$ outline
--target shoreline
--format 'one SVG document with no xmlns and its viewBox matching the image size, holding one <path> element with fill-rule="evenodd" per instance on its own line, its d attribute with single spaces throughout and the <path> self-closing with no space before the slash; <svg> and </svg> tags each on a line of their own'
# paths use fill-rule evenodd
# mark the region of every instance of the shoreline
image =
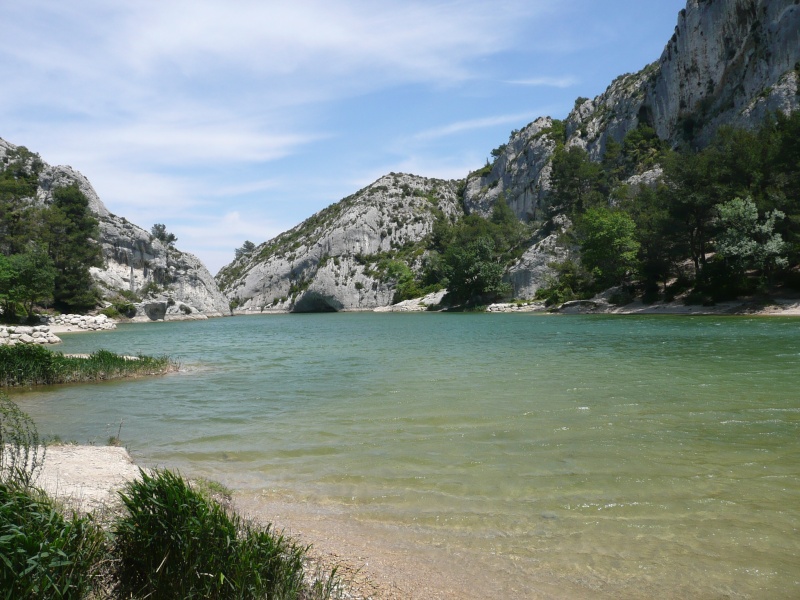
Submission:
<svg viewBox="0 0 800 600">
<path fill-rule="evenodd" d="M 473 595 L 463 582 L 445 574 L 420 556 L 426 551 L 422 546 L 411 556 L 390 543 L 402 532 L 388 531 L 376 536 L 378 528 L 355 523 L 346 515 L 287 501 L 271 499 L 262 493 L 256 494 L 233 491 L 232 506 L 239 514 L 264 526 L 269 524 L 305 545 L 310 545 L 311 570 L 318 568 L 329 571 L 334 568 L 344 587 L 343 598 L 350 600 L 444 600 L 455 597 L 466 600 L 488 597 L 484 595 Z M 62 444 L 47 446 L 43 464 L 33 483 L 61 502 L 71 511 L 104 513 L 119 502 L 117 493 L 129 481 L 138 477 L 140 468 L 124 447 Z"/>
<path fill-rule="evenodd" d="M 768 305 L 749 299 L 721 302 L 711 306 L 695 305 L 687 305 L 679 300 L 667 303 L 661 302 L 646 304 L 638 300 L 625 305 L 613 305 L 601 296 L 588 300 L 580 300 L 567 302 L 558 307 L 545 307 L 543 302 L 535 301 L 496 303 L 487 306 L 485 313 L 506 313 L 579 314 L 638 315 L 707 316 L 738 316 L 789 317 L 800 316 L 800 296 L 773 298 Z M 417 301 L 413 300 L 390 306 L 371 309 L 336 311 L 342 313 L 373 313 L 448 312 L 444 310 L 430 311 L 426 308 L 417 310 L 409 310 L 406 305 Z M 297 313 L 286 310 L 267 309 L 262 311 L 235 310 L 231 316 L 294 315 L 312 313 Z"/>
</svg>

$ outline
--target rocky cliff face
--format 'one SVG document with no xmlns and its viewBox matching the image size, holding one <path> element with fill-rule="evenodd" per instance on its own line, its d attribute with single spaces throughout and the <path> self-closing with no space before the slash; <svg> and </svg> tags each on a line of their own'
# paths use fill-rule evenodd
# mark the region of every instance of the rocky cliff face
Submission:
<svg viewBox="0 0 800 600">
<path fill-rule="evenodd" d="M 583 147 L 595 161 L 601 159 L 609 136 L 620 143 L 627 134 L 642 124 L 652 127 L 659 137 L 675 145 L 686 143 L 701 147 L 707 143 L 720 126 L 756 127 L 768 113 L 778 110 L 788 112 L 800 109 L 800 6 L 796 0 L 688 0 L 686 9 L 680 12 L 675 32 L 658 60 L 637 73 L 619 76 L 602 94 L 593 99 L 580 99 L 563 124 L 548 118 L 540 118 L 512 136 L 492 165 L 470 174 L 466 182 L 464 204 L 466 211 L 487 215 L 501 194 L 520 219 L 536 222 L 546 207 L 552 154 L 557 142 Z M 533 246 L 511 271 L 511 279 L 516 297 L 528 297 L 538 288 L 549 273 L 545 263 L 552 261 L 547 255 L 557 251 L 552 241 Z M 546 248 L 545 254 L 536 248 Z"/>
<path fill-rule="evenodd" d="M 593 99 L 579 99 L 566 120 L 564 131 L 566 145 L 584 147 L 595 160 L 601 158 L 608 137 L 621 143 L 626 134 L 643 123 L 654 128 L 659 137 L 675 145 L 686 142 L 701 146 L 707 143 L 720 126 L 752 127 L 760 124 L 769 112 L 797 110 L 800 106 L 800 5 L 794 0 L 689 0 L 686 8 L 680 12 L 675 32 L 658 60 L 637 73 L 621 75 L 601 94 Z M 520 218 L 530 220 L 536 218 L 548 190 L 550 158 L 555 147 L 553 121 L 548 118 L 540 118 L 512 136 L 504 151 L 490 168 L 469 175 L 465 195 L 465 209 L 487 214 L 501 192 Z"/>
<path fill-rule="evenodd" d="M 799 108 L 798 81 L 800 74 L 800 7 L 797 0 L 690 0 L 678 16 L 677 25 L 660 58 L 637 73 L 619 76 L 596 99 L 579 99 L 564 122 L 543 117 L 513 133 L 507 143 L 501 146 L 493 163 L 468 175 L 459 207 L 454 182 L 433 182 L 407 175 L 389 175 L 351 197 L 342 201 L 224 268 L 216 277 L 222 289 L 243 311 L 366 309 L 392 302 L 392 282 L 374 273 L 374 256 L 418 241 L 429 231 L 433 219 L 432 204 L 423 198 L 431 192 L 444 212 L 455 216 L 461 210 L 488 216 L 501 195 L 519 218 L 535 224 L 544 221 L 550 187 L 551 158 L 558 144 L 583 147 L 593 159 L 600 160 L 609 137 L 621 143 L 628 133 L 643 124 L 652 127 L 659 137 L 676 146 L 683 143 L 704 146 L 720 126 L 756 127 L 771 110 L 793 111 Z M 563 217 L 549 233 L 543 230 L 508 275 L 516 298 L 530 298 L 552 273 L 548 264 L 565 256 L 566 249 L 559 245 L 559 232 L 566 226 Z M 656 169 L 631 179 L 629 185 L 653 185 L 661 172 Z"/>
<path fill-rule="evenodd" d="M 99 221 L 104 264 L 99 268 L 92 268 L 91 272 L 104 297 L 113 297 L 120 292 L 139 294 L 144 290 L 148 292 L 142 302 L 137 304 L 137 316 L 143 319 L 156 318 L 162 319 L 210 316 L 221 316 L 229 313 L 228 301 L 220 292 L 213 278 L 201 261 L 194 256 L 163 244 L 142 228 L 109 212 L 86 177 L 69 166 L 52 166 L 45 164 L 40 172 L 36 197 L 29 200 L 42 204 L 52 203 L 54 189 L 75 183 L 88 199 L 91 211 Z M 17 147 L 0 138 L 0 160 Z"/>
<path fill-rule="evenodd" d="M 392 304 L 396 283 L 381 266 L 381 261 L 402 255 L 414 268 L 420 268 L 423 250 L 417 245 L 431 230 L 437 214 L 454 218 L 463 212 L 456 196 L 457 182 L 438 180 L 402 174 L 389 174 L 351 196 L 321 211 L 296 227 L 257 247 L 250 254 L 241 256 L 218 273 L 216 279 L 220 287 L 237 307 L 235 312 L 292 311 L 298 312 L 321 311 L 364 310 Z"/>
</svg>

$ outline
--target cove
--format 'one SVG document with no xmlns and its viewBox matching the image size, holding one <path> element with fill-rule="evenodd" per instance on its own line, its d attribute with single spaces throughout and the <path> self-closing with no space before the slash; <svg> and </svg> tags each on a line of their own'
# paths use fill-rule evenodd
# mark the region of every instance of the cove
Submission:
<svg viewBox="0 0 800 600">
<path fill-rule="evenodd" d="M 139 463 L 165 465 L 220 480 L 235 489 L 340 511 L 359 523 L 400 528 L 485 579 L 501 596 L 536 597 L 537 588 L 557 589 L 565 597 L 798 597 L 800 586 L 800 319 L 782 318 L 500 314 L 396 314 L 342 313 L 238 317 L 199 322 L 122 325 L 115 331 L 64 336 L 63 352 L 85 353 L 101 348 L 120 353 L 168 354 L 183 363 L 182 373 L 159 378 L 14 392 L 14 399 L 35 419 L 41 434 L 101 444 L 122 425 L 121 438 Z"/>
</svg>

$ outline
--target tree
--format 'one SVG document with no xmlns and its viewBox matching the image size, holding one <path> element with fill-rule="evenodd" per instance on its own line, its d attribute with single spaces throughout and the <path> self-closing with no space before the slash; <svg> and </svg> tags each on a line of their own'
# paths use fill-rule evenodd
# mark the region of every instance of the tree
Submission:
<svg viewBox="0 0 800 600">
<path fill-rule="evenodd" d="M 254 243 L 248 240 L 239 248 L 235 248 L 235 256 L 237 259 L 244 255 L 248 255 L 254 251 L 256 247 Z"/>
<path fill-rule="evenodd" d="M 157 239 L 167 246 L 173 246 L 178 239 L 173 233 L 167 232 L 166 227 L 164 224 L 157 223 L 152 226 L 151 230 L 151 234 Z"/>
<path fill-rule="evenodd" d="M 54 289 L 54 299 L 57 307 L 69 311 L 81 311 L 93 308 L 97 302 L 97 294 L 89 269 L 101 265 L 102 253 L 98 243 L 99 233 L 98 221 L 91 215 L 88 199 L 75 184 L 53 190 L 53 203 L 45 215 L 45 224 L 47 249 L 57 272 Z"/>
<path fill-rule="evenodd" d="M 31 315 L 34 304 L 48 301 L 52 299 L 56 274 L 55 268 L 43 248 L 32 243 L 25 252 L 7 257 L 0 255 L 0 301 L 3 305 L 3 312 L 6 317 L 16 315 L 16 304 L 21 304 L 27 314 Z"/>
<path fill-rule="evenodd" d="M 510 292 L 509 285 L 502 280 L 505 269 L 496 253 L 494 239 L 485 235 L 464 243 L 455 242 L 448 248 L 443 257 L 444 263 L 443 268 L 448 281 L 448 299 L 456 303 L 473 304 L 484 301 L 492 301 Z"/>
<path fill-rule="evenodd" d="M 718 256 L 726 262 L 736 276 L 742 277 L 747 269 L 759 269 L 767 281 L 771 280 L 771 275 L 774 269 L 786 266 L 788 262 L 785 256 L 787 246 L 780 233 L 775 232 L 776 222 L 786 216 L 780 211 L 774 210 L 766 214 L 763 219 L 759 219 L 757 207 L 751 198 L 737 198 L 716 206 L 717 217 L 721 230 L 716 239 L 716 248 Z"/>
<path fill-rule="evenodd" d="M 604 200 L 600 187 L 603 175 L 601 166 L 591 161 L 586 151 L 581 148 L 573 146 L 568 149 L 558 146 L 553 156 L 551 182 L 553 189 L 552 195 L 554 207 L 559 207 L 572 216 L 579 215 L 587 208 Z"/>
<path fill-rule="evenodd" d="M 636 269 L 639 244 L 635 237 L 636 225 L 632 218 L 624 211 L 598 207 L 586 211 L 578 225 L 578 234 L 580 241 L 581 260 L 584 266 L 594 277 L 597 288 L 602 289 L 623 283 L 626 277 Z"/>
</svg>

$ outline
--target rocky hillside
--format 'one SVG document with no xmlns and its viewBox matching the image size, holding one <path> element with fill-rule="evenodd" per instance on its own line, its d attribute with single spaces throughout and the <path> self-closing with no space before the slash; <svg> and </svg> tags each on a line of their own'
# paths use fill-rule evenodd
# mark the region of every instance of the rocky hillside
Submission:
<svg viewBox="0 0 800 600">
<path fill-rule="evenodd" d="M 564 123 L 554 128 L 552 118 L 540 118 L 513 135 L 492 165 L 469 175 L 465 195 L 465 209 L 487 214 L 501 192 L 520 219 L 535 220 L 547 196 L 550 159 L 558 137 L 563 135 L 567 145 L 584 147 L 595 160 L 601 157 L 609 137 L 621 143 L 626 135 L 642 123 L 654 128 L 659 137 L 675 145 L 686 143 L 703 146 L 721 125 L 753 127 L 761 123 L 768 112 L 796 110 L 800 105 L 798 86 L 800 79 L 800 5 L 793 0 L 689 0 L 686 8 L 680 12 L 675 32 L 658 60 L 637 73 L 621 75 L 601 94 L 592 100 L 580 97 Z"/>
<path fill-rule="evenodd" d="M 493 151 L 494 162 L 468 175 L 455 198 L 456 183 L 430 182 L 411 176 L 386 176 L 368 188 L 317 215 L 224 268 L 216 277 L 223 292 L 243 309 L 326 310 L 369 308 L 392 302 L 392 283 L 372 272 L 372 255 L 406 245 L 417 245 L 430 228 L 433 213 L 423 197 L 434 188 L 439 208 L 452 215 L 476 213 L 488 217 L 501 195 L 519 219 L 537 225 L 547 219 L 552 156 L 558 145 L 582 147 L 594 161 L 602 158 L 608 139 L 621 143 L 627 134 L 644 124 L 654 129 L 660 138 L 675 147 L 684 144 L 702 148 L 722 125 L 756 128 L 770 111 L 795 111 L 800 105 L 800 6 L 796 0 L 690 0 L 678 16 L 677 25 L 660 58 L 637 73 L 619 76 L 595 99 L 579 98 L 565 121 L 543 117 L 512 133 L 508 141 Z M 531 247 L 507 273 L 516 298 L 531 298 L 551 273 L 548 264 L 565 253 L 558 243 L 558 231 L 566 221 L 561 217 L 533 237 Z M 652 184 L 661 172 L 657 169 L 633 177 L 628 184 Z"/>
<path fill-rule="evenodd" d="M 37 166 L 39 172 L 36 196 L 28 201 L 44 204 L 52 203 L 52 195 L 55 188 L 76 184 L 89 201 L 90 209 L 99 222 L 104 263 L 101 268 L 92 268 L 91 273 L 104 297 L 110 299 L 121 295 L 137 300 L 137 317 L 143 319 L 185 318 L 209 316 L 221 316 L 229 313 L 228 301 L 220 292 L 212 276 L 201 262 L 194 256 L 163 244 L 142 228 L 109 212 L 86 177 L 68 166 L 52 166 L 42 163 Z M 0 138 L 0 163 L 17 147 Z"/>
<path fill-rule="evenodd" d="M 396 281 L 387 268 L 389 261 L 400 259 L 414 269 L 420 269 L 423 255 L 422 239 L 430 233 L 437 214 L 453 218 L 463 213 L 457 197 L 457 182 L 431 179 L 409 175 L 392 173 L 383 177 L 355 194 L 321 211 L 294 228 L 262 244 L 222 269 L 215 278 L 239 313 L 291 310 L 297 312 L 353 310 L 370 309 L 391 304 L 394 296 Z"/>
<path fill-rule="evenodd" d="M 558 142 L 584 148 L 595 161 L 601 158 L 609 137 L 621 143 L 627 134 L 642 124 L 653 128 L 660 138 L 675 146 L 687 144 L 702 148 L 722 125 L 750 128 L 758 126 L 769 112 L 797 110 L 800 105 L 800 5 L 794 0 L 689 0 L 686 8 L 680 12 L 675 30 L 660 58 L 637 73 L 622 75 L 613 81 L 605 91 L 594 99 L 579 98 L 564 123 L 544 117 L 513 133 L 492 164 L 467 176 L 463 206 L 467 211 L 488 215 L 501 193 L 519 218 L 529 222 L 538 220 L 547 206 L 552 154 Z M 547 275 L 546 262 L 552 260 L 553 238 L 549 242 L 533 246 L 512 270 L 511 279 L 516 297 L 531 297 Z"/>
</svg>

